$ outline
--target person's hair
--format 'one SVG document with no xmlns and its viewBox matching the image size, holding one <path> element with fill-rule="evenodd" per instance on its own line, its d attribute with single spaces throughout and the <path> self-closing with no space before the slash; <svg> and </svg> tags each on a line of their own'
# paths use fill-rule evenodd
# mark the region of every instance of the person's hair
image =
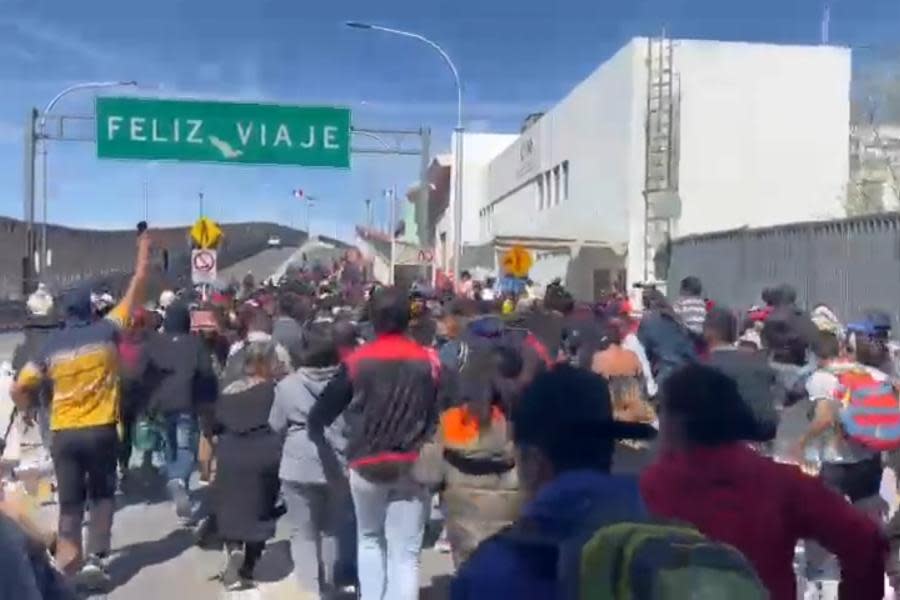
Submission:
<svg viewBox="0 0 900 600">
<path fill-rule="evenodd" d="M 476 419 L 481 430 L 490 426 L 493 407 L 498 407 L 503 414 L 508 416 L 520 391 L 516 381 L 523 369 L 522 356 L 513 349 L 508 347 L 479 344 L 472 348 L 468 358 L 460 373 L 460 401 Z"/>
<path fill-rule="evenodd" d="M 854 334 L 855 348 L 855 359 L 861 364 L 879 369 L 883 368 L 884 363 L 888 358 L 890 353 L 883 338 L 858 334 Z"/>
<path fill-rule="evenodd" d="M 619 324 L 615 320 L 609 319 L 604 319 L 599 323 L 598 328 L 600 337 L 597 346 L 597 350 L 602 351 L 614 345 L 621 345 L 623 340 L 623 331 Z"/>
<path fill-rule="evenodd" d="M 683 278 L 680 284 L 680 290 L 682 295 L 694 297 L 698 297 L 702 295 L 703 291 L 701 280 L 695 276 L 690 276 Z"/>
<path fill-rule="evenodd" d="M 574 300 L 570 293 L 556 280 L 552 284 L 547 286 L 544 299 L 544 305 L 545 309 L 559 312 L 565 315 L 571 313 L 575 306 Z"/>
<path fill-rule="evenodd" d="M 381 289 L 373 295 L 371 306 L 371 319 L 375 333 L 380 335 L 387 334 L 397 334 L 405 332 L 408 326 L 410 318 L 409 309 L 406 294 L 396 287 L 389 287 Z"/>
<path fill-rule="evenodd" d="M 825 331 L 819 331 L 815 340 L 813 347 L 813 352 L 818 359 L 823 360 L 833 360 L 840 356 L 841 345 L 839 339 L 834 333 Z"/>
<path fill-rule="evenodd" d="M 446 312 L 442 318 L 446 328 L 447 337 L 451 339 L 456 339 L 459 337 L 462 330 L 462 325 L 460 316 L 452 312 Z"/>
<path fill-rule="evenodd" d="M 753 439 L 755 427 L 753 414 L 742 398 L 734 379 L 712 367 L 701 365 L 689 365 L 678 370 L 665 380 L 662 386 L 662 398 L 663 418 L 675 419 L 680 426 L 681 431 L 688 442 L 702 446 L 716 446 L 738 441 Z"/>
<path fill-rule="evenodd" d="M 643 305 L 646 311 L 652 311 L 677 321 L 678 318 L 671 305 L 662 292 L 654 288 L 644 288 L 642 295 L 642 299 Z"/>
<path fill-rule="evenodd" d="M 338 350 L 345 349 L 350 349 L 356 347 L 359 336 L 359 331 L 357 325 L 350 320 L 345 318 L 339 318 L 334 323 L 333 330 L 335 345 Z"/>
<path fill-rule="evenodd" d="M 807 343 L 794 326 L 795 321 L 788 318 L 784 318 L 780 315 L 773 315 L 765 320 L 761 334 L 761 338 L 765 346 L 770 352 L 772 359 L 776 362 L 801 366 L 806 363 Z"/>
<path fill-rule="evenodd" d="M 333 324 L 325 322 L 314 322 L 307 327 L 303 333 L 298 357 L 299 365 L 303 367 L 320 368 L 338 365 L 339 359 L 338 347 L 336 343 L 335 328 Z"/>
<path fill-rule="evenodd" d="M 719 342 L 729 344 L 734 344 L 737 339 L 737 319 L 733 312 L 723 307 L 713 307 L 707 314 L 703 327 L 704 334 L 708 337 L 712 337 Z"/>
<path fill-rule="evenodd" d="M 467 270 L 463 270 L 460 274 L 460 279 L 463 280 L 468 280 L 472 278 L 471 273 Z"/>
<path fill-rule="evenodd" d="M 278 298 L 278 307 L 280 315 L 295 318 L 294 315 L 298 298 L 293 293 L 281 293 Z"/>
<path fill-rule="evenodd" d="M 247 332 L 262 332 L 272 334 L 273 330 L 273 324 L 271 316 L 264 309 L 254 309 L 249 315 L 247 322 Z"/>
<path fill-rule="evenodd" d="M 257 376 L 265 378 L 269 378 L 276 369 L 277 357 L 274 342 L 251 342 L 246 345 L 244 351 L 245 356 L 244 363 L 244 374 L 248 376 Z"/>
<path fill-rule="evenodd" d="M 796 289 L 788 284 L 783 284 L 770 288 L 763 289 L 762 298 L 765 303 L 770 306 L 775 307 L 791 305 L 796 303 L 797 295 Z"/>
</svg>

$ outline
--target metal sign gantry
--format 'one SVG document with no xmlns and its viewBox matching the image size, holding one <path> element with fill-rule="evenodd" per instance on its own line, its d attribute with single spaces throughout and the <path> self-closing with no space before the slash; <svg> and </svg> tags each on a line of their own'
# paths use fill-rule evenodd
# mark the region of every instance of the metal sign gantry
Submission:
<svg viewBox="0 0 900 600">
<path fill-rule="evenodd" d="M 38 126 L 43 115 L 34 107 L 26 117 L 24 152 L 24 186 L 23 211 L 26 224 L 26 246 L 23 261 L 23 293 L 28 294 L 36 288 L 40 269 L 46 269 L 47 237 L 47 205 L 46 184 L 44 187 L 41 228 L 39 237 L 35 225 L 35 200 L 37 147 L 39 143 L 43 146 L 42 152 L 46 153 L 46 144 L 51 141 L 68 142 L 96 142 L 95 117 L 90 115 L 43 114 L 44 123 L 42 127 Z M 351 134 L 355 134 L 359 141 L 351 146 L 351 154 L 420 156 L 420 181 L 426 181 L 430 157 L 431 129 L 426 127 L 415 129 L 380 129 L 351 127 Z M 35 265 L 34 257 L 40 252 L 39 267 Z M 42 176 L 46 182 L 46 159 Z M 421 186 L 424 191 L 428 186 Z"/>
</svg>

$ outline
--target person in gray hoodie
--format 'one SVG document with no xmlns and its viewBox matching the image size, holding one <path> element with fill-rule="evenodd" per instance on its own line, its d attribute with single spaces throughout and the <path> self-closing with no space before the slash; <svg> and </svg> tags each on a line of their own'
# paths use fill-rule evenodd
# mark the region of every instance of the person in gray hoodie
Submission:
<svg viewBox="0 0 900 600">
<path fill-rule="evenodd" d="M 346 474 L 346 426 L 341 416 L 325 430 L 310 427 L 308 421 L 310 411 L 327 384 L 338 371 L 339 355 L 332 322 L 315 322 L 303 334 L 299 357 L 300 368 L 278 384 L 268 424 L 276 431 L 286 433 L 279 473 L 291 531 L 291 552 L 294 564 L 294 572 L 302 592 L 317 597 L 336 585 L 339 558 L 355 545 L 343 543 L 345 531 L 353 529 L 346 516 L 353 514 Z"/>
</svg>

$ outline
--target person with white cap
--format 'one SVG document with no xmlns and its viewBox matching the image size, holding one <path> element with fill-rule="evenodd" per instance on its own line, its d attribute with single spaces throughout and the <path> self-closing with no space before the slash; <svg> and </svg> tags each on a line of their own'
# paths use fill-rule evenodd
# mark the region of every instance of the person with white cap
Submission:
<svg viewBox="0 0 900 600">
<path fill-rule="evenodd" d="M 41 283 L 33 294 L 27 300 L 28 315 L 23 331 L 24 339 L 14 350 L 11 366 L 16 376 L 30 360 L 34 360 L 51 335 L 60 328 L 60 320 L 54 315 L 54 301 L 45 284 Z M 35 402 L 23 411 L 24 419 L 17 419 L 16 424 L 26 430 L 18 432 L 25 437 L 29 437 L 34 424 L 38 427 L 33 433 L 39 434 L 44 446 L 49 448 L 49 410 L 51 386 L 46 382 L 40 389 Z"/>
<path fill-rule="evenodd" d="M 164 311 L 171 305 L 174 303 L 177 298 L 176 294 L 171 290 L 166 289 L 160 294 L 159 301 L 159 308 Z"/>
</svg>

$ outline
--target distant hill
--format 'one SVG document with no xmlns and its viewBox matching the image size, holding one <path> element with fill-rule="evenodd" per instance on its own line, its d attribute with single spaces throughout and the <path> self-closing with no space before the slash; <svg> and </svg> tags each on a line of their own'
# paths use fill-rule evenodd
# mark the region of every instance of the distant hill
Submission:
<svg viewBox="0 0 900 600">
<path fill-rule="evenodd" d="M 135 253 L 135 231 L 103 231 L 76 229 L 54 225 L 48 227 L 48 246 L 52 252 L 52 263 L 46 277 L 42 278 L 54 290 L 65 289 L 84 279 L 102 279 L 128 273 L 132 269 Z M 224 268 L 258 253 L 267 248 L 269 237 L 280 237 L 282 245 L 300 247 L 308 237 L 305 232 L 272 223 L 248 222 L 222 225 L 226 237 L 220 249 L 220 267 Z M 23 221 L 0 216 L 0 298 L 17 298 L 21 296 L 22 260 L 25 252 L 26 225 Z M 188 226 L 152 230 L 155 240 L 169 252 L 169 275 L 173 278 L 182 278 L 189 270 L 189 257 Z M 347 246 L 343 242 L 323 237 L 323 239 L 340 246 Z"/>
</svg>

